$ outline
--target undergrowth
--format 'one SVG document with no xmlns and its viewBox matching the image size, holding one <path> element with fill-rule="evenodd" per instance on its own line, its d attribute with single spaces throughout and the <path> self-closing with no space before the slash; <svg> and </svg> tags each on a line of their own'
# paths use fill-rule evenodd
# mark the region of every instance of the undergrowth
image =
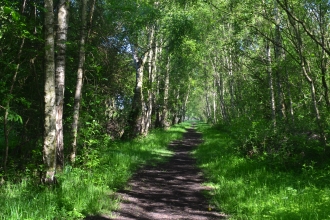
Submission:
<svg viewBox="0 0 330 220">
<path fill-rule="evenodd" d="M 109 214 L 112 210 L 116 209 L 119 203 L 118 199 L 111 195 L 117 190 L 125 186 L 126 183 L 134 171 L 145 164 L 155 164 L 163 161 L 167 158 L 172 155 L 172 151 L 167 150 L 167 146 L 171 140 L 179 139 L 190 124 L 184 123 L 173 127 L 166 131 L 160 130 L 156 130 L 152 132 L 146 137 L 124 142 L 114 142 L 105 137 L 103 140 L 95 140 L 90 144 L 86 144 L 77 160 L 76 167 L 66 166 L 62 173 L 57 175 L 58 183 L 53 187 L 37 184 L 34 178 L 27 172 L 18 184 L 7 180 L 4 185 L 0 186 L 0 219 L 6 220 L 29 219 L 33 220 L 50 219 L 81 219 L 89 215 L 93 215 L 99 213 L 105 213 Z M 89 138 L 90 143 L 93 137 Z"/>
<path fill-rule="evenodd" d="M 304 164 L 298 169 L 285 170 L 276 168 L 276 163 L 273 167 L 266 161 L 246 156 L 237 151 L 238 147 L 236 146 L 238 142 L 233 140 L 227 131 L 216 128 L 212 128 L 205 124 L 198 124 L 198 130 L 203 133 L 203 137 L 204 141 L 194 153 L 198 161 L 199 166 L 203 169 L 208 179 L 208 184 L 214 188 L 210 193 L 214 206 L 220 211 L 224 212 L 230 216 L 230 219 L 274 219 L 293 220 L 298 219 L 307 220 L 330 219 L 330 165 L 322 167 L 316 167 L 314 163 Z"/>
</svg>

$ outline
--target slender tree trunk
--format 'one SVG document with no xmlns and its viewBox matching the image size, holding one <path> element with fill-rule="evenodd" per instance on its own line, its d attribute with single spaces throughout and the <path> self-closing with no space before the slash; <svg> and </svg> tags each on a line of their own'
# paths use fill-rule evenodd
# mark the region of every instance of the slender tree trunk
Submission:
<svg viewBox="0 0 330 220">
<path fill-rule="evenodd" d="M 169 123 L 167 122 L 168 118 L 168 106 L 169 90 L 170 72 L 170 54 L 168 54 L 168 58 L 166 68 L 164 84 L 164 92 L 163 101 L 162 112 L 161 127 L 166 129 L 169 127 Z"/>
<path fill-rule="evenodd" d="M 179 113 L 181 106 L 179 106 L 180 94 L 180 88 L 177 89 L 173 91 L 175 92 L 172 93 L 174 93 L 173 97 L 177 97 L 174 99 L 177 100 L 177 101 L 172 108 L 172 111 L 170 112 L 173 112 L 172 119 L 172 125 L 174 125 L 178 123 L 178 119 Z"/>
<path fill-rule="evenodd" d="M 222 73 L 218 73 L 216 66 L 217 62 L 216 63 L 217 59 L 215 56 L 214 61 L 211 57 L 210 59 L 213 69 L 214 73 L 215 83 L 216 88 L 218 90 L 219 98 L 219 108 L 222 118 L 225 122 L 228 122 L 228 118 L 227 116 L 225 104 L 224 97 L 224 91 L 223 78 Z"/>
<path fill-rule="evenodd" d="M 186 121 L 185 120 L 186 115 L 187 107 L 188 102 L 190 93 L 190 83 L 188 86 L 188 90 L 185 97 L 182 108 L 181 121 L 182 122 Z"/>
<path fill-rule="evenodd" d="M 324 95 L 326 106 L 329 111 L 330 107 L 329 90 L 329 89 L 326 77 L 327 69 L 327 59 L 324 51 L 322 48 L 321 63 L 321 68 L 322 80 L 322 84 L 324 91 Z"/>
<path fill-rule="evenodd" d="M 77 74 L 77 80 L 75 93 L 74 100 L 74 110 L 73 115 L 72 132 L 72 136 L 73 138 L 72 143 L 71 162 L 74 163 L 76 155 L 77 147 L 78 124 L 79 120 L 79 114 L 81 101 L 83 82 L 84 67 L 85 61 L 85 45 L 86 41 L 87 11 L 87 6 L 88 0 L 82 0 L 82 23 L 80 39 L 79 60 Z"/>
<path fill-rule="evenodd" d="M 293 103 L 291 93 L 291 88 L 290 84 L 289 75 L 287 69 L 287 68 L 285 69 L 286 75 L 286 82 L 289 100 L 290 111 L 290 115 L 292 119 L 292 124 L 294 124 L 294 116 Z"/>
<path fill-rule="evenodd" d="M 153 109 L 154 99 L 154 86 L 155 74 L 154 63 L 155 57 L 157 53 L 156 48 L 154 45 L 155 43 L 155 39 L 153 39 L 149 42 L 152 43 L 149 45 L 151 49 L 150 50 L 148 54 L 148 85 L 149 83 L 148 93 L 147 108 L 145 118 L 145 124 L 143 125 L 144 129 L 142 133 L 144 136 L 148 133 L 151 122 Z M 151 33 L 150 36 L 151 38 L 155 38 L 155 28 L 154 25 L 151 29 Z"/>
<path fill-rule="evenodd" d="M 328 43 L 326 39 L 327 37 L 327 27 L 325 27 L 329 24 L 323 20 L 327 20 L 325 19 L 326 11 L 328 10 L 323 10 L 322 3 L 319 6 L 319 29 L 321 33 L 321 45 L 320 63 L 322 80 L 322 84 L 324 91 L 324 96 L 327 109 L 329 110 L 330 108 L 329 89 L 326 77 L 327 71 L 328 60 L 325 49 L 323 48 L 327 47 Z"/>
<path fill-rule="evenodd" d="M 276 65 L 275 70 L 276 81 L 277 87 L 277 105 L 276 109 L 277 109 L 279 114 L 277 114 L 280 118 L 285 117 L 285 111 L 284 97 L 283 99 L 284 94 L 282 92 L 281 73 L 282 69 L 281 62 L 283 57 L 282 48 L 282 43 L 280 27 L 280 17 L 279 10 L 277 6 L 277 2 L 275 0 L 274 3 L 275 23 L 275 29 L 274 33 L 275 37 L 274 42 L 275 42 L 274 47 L 274 53 Z"/>
<path fill-rule="evenodd" d="M 275 95 L 273 82 L 272 65 L 271 51 L 268 41 L 266 44 L 267 68 L 268 76 L 269 83 L 270 97 L 271 112 L 273 125 L 274 130 L 276 127 L 276 112 Z"/>
<path fill-rule="evenodd" d="M 154 89 L 153 94 L 154 92 L 153 99 L 153 108 L 152 115 L 155 120 L 153 122 L 151 118 L 151 123 L 152 123 L 154 127 L 158 127 L 159 123 L 159 118 L 158 120 L 159 114 L 158 100 L 159 94 L 159 88 L 160 84 L 159 78 L 160 74 L 159 74 L 157 66 L 159 57 L 159 51 L 160 51 L 158 46 L 159 42 L 157 41 L 157 37 L 155 37 L 154 59 L 152 61 L 152 67 L 154 74 Z"/>
<path fill-rule="evenodd" d="M 208 88 L 204 88 L 206 89 L 205 95 L 206 105 L 206 112 L 207 122 L 209 123 L 211 119 L 211 110 L 210 103 L 209 99 Z"/>
<path fill-rule="evenodd" d="M 158 42 L 156 40 L 156 53 L 157 57 L 154 60 L 154 69 L 156 73 L 156 97 L 157 97 L 156 101 L 155 105 L 156 104 L 155 114 L 156 116 L 155 127 L 161 127 L 161 124 L 162 110 L 160 106 L 162 105 L 162 101 L 160 98 L 160 89 L 161 81 L 162 75 L 161 77 L 160 71 L 157 71 L 157 65 L 156 61 L 158 60 L 162 60 L 162 47 L 160 46 L 158 46 Z M 162 40 L 162 39 L 160 39 L 159 43 L 161 46 Z"/>
<path fill-rule="evenodd" d="M 230 101 L 231 111 L 231 115 L 236 115 L 235 99 L 234 90 L 234 81 L 233 68 L 233 64 L 231 50 L 229 50 L 229 54 L 230 53 L 226 58 L 226 64 L 228 69 L 229 81 L 229 85 Z"/>
<path fill-rule="evenodd" d="M 327 140 L 324 132 L 324 128 L 323 124 L 319 110 L 316 97 L 316 94 L 314 82 L 310 75 L 311 75 L 311 69 L 309 64 L 305 56 L 304 57 L 303 42 L 301 36 L 299 32 L 299 27 L 298 27 L 293 19 L 289 19 L 290 22 L 293 28 L 296 40 L 296 49 L 299 55 L 301 68 L 302 68 L 303 74 L 307 82 L 309 83 L 311 96 L 312 100 L 312 107 L 313 105 L 316 120 L 316 124 L 317 124 L 322 143 L 325 148 Z"/>
<path fill-rule="evenodd" d="M 219 73 L 219 76 L 217 78 L 217 85 L 219 96 L 220 103 L 220 107 L 222 118 L 225 122 L 228 122 L 229 120 L 227 113 L 226 104 L 225 105 L 224 94 L 224 88 L 223 77 L 222 73 Z"/>
<path fill-rule="evenodd" d="M 321 142 L 322 140 L 324 147 L 326 144 L 326 137 L 324 133 L 324 129 L 323 124 L 321 120 L 321 116 L 319 110 L 316 97 L 316 94 L 314 82 L 310 76 L 309 77 L 311 70 L 309 64 L 303 56 L 301 56 L 302 60 L 302 67 L 303 73 L 310 86 L 310 88 L 311 96 L 315 114 L 317 125 L 319 129 L 319 131 L 321 138 Z"/>
<path fill-rule="evenodd" d="M 55 101 L 56 97 L 55 88 L 55 71 L 54 48 L 54 32 L 53 28 L 54 24 L 53 0 L 44 0 L 45 16 L 45 91 L 45 97 L 44 95 L 45 106 L 44 136 L 43 153 L 43 158 L 45 166 L 45 170 L 44 183 L 55 183 L 56 159 L 56 105 Z"/>
<path fill-rule="evenodd" d="M 56 62 L 56 76 L 55 80 L 56 96 L 56 129 L 57 151 L 57 169 L 62 171 L 64 164 L 64 155 L 63 148 L 64 150 L 63 135 L 63 111 L 64 101 L 65 79 L 65 70 L 66 66 L 65 62 L 66 54 L 66 46 L 67 38 L 69 6 L 71 0 L 60 0 L 58 7 L 58 20 L 56 38 L 56 47 L 57 51 Z"/>
<path fill-rule="evenodd" d="M 212 90 L 213 96 L 213 123 L 215 124 L 217 123 L 217 119 L 216 110 L 217 109 L 216 98 L 217 97 L 216 94 L 216 80 L 214 76 L 213 83 L 213 92 Z"/>
</svg>

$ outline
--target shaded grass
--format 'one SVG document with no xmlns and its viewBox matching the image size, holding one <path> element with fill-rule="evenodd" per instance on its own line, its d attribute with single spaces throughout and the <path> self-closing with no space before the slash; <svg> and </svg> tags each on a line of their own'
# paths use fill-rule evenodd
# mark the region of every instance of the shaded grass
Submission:
<svg viewBox="0 0 330 220">
<path fill-rule="evenodd" d="M 156 164 L 166 160 L 173 153 L 166 148 L 171 141 L 181 138 L 189 124 L 184 123 L 173 127 L 167 131 L 159 130 L 155 130 L 146 137 L 133 140 L 129 142 L 123 142 L 99 141 L 105 144 L 98 146 L 94 146 L 84 150 L 78 160 L 79 166 L 75 167 L 66 166 L 63 172 L 57 176 L 58 184 L 53 187 L 49 187 L 35 184 L 32 177 L 27 175 L 21 182 L 15 184 L 8 181 L 0 188 L 0 219 L 6 220 L 29 219 L 81 219 L 88 215 L 100 213 L 105 213 L 110 214 L 112 210 L 117 208 L 119 201 L 112 195 L 117 190 L 125 186 L 130 177 L 137 169 L 145 164 Z"/>
<path fill-rule="evenodd" d="M 329 186 L 330 167 L 322 169 L 316 169 L 312 164 L 303 166 L 300 171 L 281 171 L 275 167 L 271 167 L 265 162 L 244 157 L 236 151 L 236 143 L 231 139 L 229 134 L 222 130 L 211 128 L 205 124 L 198 124 L 198 130 L 202 132 L 204 141 L 195 152 L 199 166 L 203 169 L 208 179 L 208 185 L 212 186 L 214 190 L 209 194 L 215 207 L 223 212 L 230 215 L 232 219 L 309 219 L 313 220 L 322 219 L 330 219 L 330 184 Z"/>
</svg>

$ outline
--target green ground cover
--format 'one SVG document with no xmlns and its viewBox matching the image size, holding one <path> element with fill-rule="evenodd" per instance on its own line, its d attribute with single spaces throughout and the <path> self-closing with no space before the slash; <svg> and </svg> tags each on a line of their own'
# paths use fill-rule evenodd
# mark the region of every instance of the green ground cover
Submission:
<svg viewBox="0 0 330 220">
<path fill-rule="evenodd" d="M 299 170 L 295 169 L 284 171 L 273 166 L 265 161 L 250 158 L 239 153 L 235 141 L 231 137 L 230 133 L 220 128 L 212 128 L 205 124 L 198 124 L 198 130 L 203 133 L 203 138 L 205 141 L 194 153 L 198 161 L 199 166 L 203 169 L 208 180 L 207 184 L 214 188 L 209 195 L 213 204 L 218 210 L 230 215 L 230 219 L 276 219 L 291 220 L 300 219 L 305 220 L 330 219 L 330 166 L 325 166 L 322 168 L 317 168 L 312 164 L 302 166 Z"/>
<path fill-rule="evenodd" d="M 77 167 L 66 166 L 62 174 L 58 175 L 58 184 L 52 188 L 35 183 L 35 178 L 27 172 L 25 177 L 19 183 L 15 183 L 8 181 L 0 187 L 0 219 L 6 220 L 29 219 L 33 220 L 60 219 L 80 219 L 87 215 L 99 213 L 109 213 L 118 206 L 119 202 L 116 198 L 109 196 L 118 189 L 123 188 L 134 171 L 145 164 L 155 164 L 165 160 L 173 153 L 166 148 L 170 141 L 181 138 L 185 130 L 184 128 L 191 125 L 187 123 L 183 123 L 175 126 L 166 131 L 158 130 L 153 131 L 146 137 L 137 139 L 133 141 L 122 142 L 102 141 L 104 145 L 99 146 L 91 145 L 82 152 L 81 156 L 77 158 Z"/>
</svg>

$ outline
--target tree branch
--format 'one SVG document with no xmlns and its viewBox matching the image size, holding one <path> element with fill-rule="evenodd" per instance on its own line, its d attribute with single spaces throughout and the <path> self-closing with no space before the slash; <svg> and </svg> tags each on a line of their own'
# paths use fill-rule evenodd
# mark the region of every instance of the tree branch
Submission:
<svg viewBox="0 0 330 220">
<path fill-rule="evenodd" d="M 323 43 L 319 41 L 315 35 L 310 31 L 304 22 L 298 18 L 291 12 L 289 10 L 280 0 L 276 0 L 277 2 L 281 7 L 287 14 L 290 17 L 297 22 L 302 26 L 304 30 L 311 39 L 316 43 L 330 56 L 330 50 L 325 47 Z M 286 4 L 288 2 L 285 0 Z"/>
</svg>

